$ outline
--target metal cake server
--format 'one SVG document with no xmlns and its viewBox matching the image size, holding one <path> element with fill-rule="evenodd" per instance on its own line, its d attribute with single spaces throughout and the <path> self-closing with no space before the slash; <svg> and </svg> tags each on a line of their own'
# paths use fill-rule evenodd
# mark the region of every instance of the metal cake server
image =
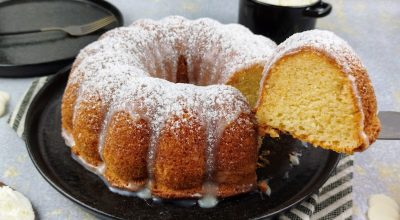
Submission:
<svg viewBox="0 0 400 220">
<path fill-rule="evenodd" d="M 400 112 L 388 111 L 381 111 L 377 114 L 381 122 L 381 131 L 378 137 L 378 139 L 383 140 L 400 140 Z"/>
</svg>

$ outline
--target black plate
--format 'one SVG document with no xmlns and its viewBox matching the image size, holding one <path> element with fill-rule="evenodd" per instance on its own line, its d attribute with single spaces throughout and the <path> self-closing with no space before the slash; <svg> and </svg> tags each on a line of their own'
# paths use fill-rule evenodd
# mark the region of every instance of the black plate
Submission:
<svg viewBox="0 0 400 220">
<path fill-rule="evenodd" d="M 269 156 L 271 164 L 268 168 L 260 169 L 257 172 L 260 179 L 267 177 L 270 179 L 269 184 L 272 189 L 272 193 L 270 197 L 254 192 L 223 200 L 215 208 L 204 209 L 197 206 L 187 207 L 178 206 L 170 203 L 154 203 L 133 197 L 126 197 L 110 192 L 100 178 L 85 169 L 71 158 L 70 148 L 65 145 L 61 135 L 60 108 L 61 100 L 67 80 L 69 69 L 65 69 L 51 79 L 41 90 L 31 104 L 26 119 L 26 140 L 29 154 L 36 167 L 46 180 L 63 195 L 97 215 L 103 217 L 122 219 L 128 218 L 157 219 L 242 219 L 270 217 L 279 213 L 300 202 L 319 189 L 328 178 L 336 166 L 340 156 L 336 153 L 312 147 L 306 147 L 299 141 L 286 137 L 279 139 L 264 139 L 263 149 L 267 147 L 272 152 Z M 296 151 L 302 153 L 299 166 L 290 166 L 288 159 L 288 152 Z M 289 177 L 284 177 L 287 172 Z"/>
<path fill-rule="evenodd" d="M 0 77 L 29 77 L 54 73 L 71 62 L 77 54 L 81 48 L 94 41 L 106 30 L 123 25 L 123 20 L 120 11 L 108 2 L 100 0 L 11 0 L 0 3 L 0 32 L 29 30 L 55 26 L 61 27 L 64 26 L 89 23 L 105 16 L 114 15 L 118 21 L 111 24 L 105 28 L 89 35 L 78 37 L 73 37 L 61 32 L 46 32 L 6 36 L 0 36 Z"/>
</svg>

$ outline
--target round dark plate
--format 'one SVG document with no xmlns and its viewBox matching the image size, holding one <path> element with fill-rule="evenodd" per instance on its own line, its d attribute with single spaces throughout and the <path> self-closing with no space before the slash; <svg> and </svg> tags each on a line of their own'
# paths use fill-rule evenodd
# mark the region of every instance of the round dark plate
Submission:
<svg viewBox="0 0 400 220">
<path fill-rule="evenodd" d="M 140 219 L 256 219 L 274 216 L 300 202 L 318 190 L 328 178 L 336 166 L 340 156 L 339 154 L 310 146 L 306 147 L 301 142 L 286 136 L 279 139 L 264 139 L 262 149 L 271 151 L 267 158 L 271 164 L 265 168 L 259 168 L 257 172 L 259 179 L 268 178 L 272 193 L 270 197 L 257 192 L 250 193 L 223 200 L 215 208 L 205 209 L 197 206 L 183 207 L 169 202 L 155 203 L 134 197 L 126 197 L 110 192 L 101 179 L 81 166 L 71 157 L 70 148 L 65 145 L 61 133 L 61 119 L 60 108 L 62 96 L 66 85 L 69 69 L 67 68 L 56 75 L 42 88 L 33 101 L 27 113 L 25 135 L 28 151 L 33 162 L 42 175 L 55 189 L 68 198 L 85 208 L 92 213 L 104 218 L 129 219 L 135 218 Z M 300 165 L 294 167 L 289 163 L 288 154 L 293 151 L 301 153 Z"/>
<path fill-rule="evenodd" d="M 60 27 L 74 25 L 86 24 L 106 16 L 113 15 L 119 20 L 94 33 L 85 36 L 77 37 L 70 36 L 65 33 L 56 31 L 4 36 L 0 36 L 0 77 L 29 77 L 49 74 L 54 73 L 63 67 L 71 63 L 81 48 L 94 41 L 105 31 L 115 27 L 123 25 L 123 19 L 119 10 L 111 4 L 105 1 L 98 0 L 9 0 L 0 3 L 0 32 L 8 32 L 38 29 L 45 27 Z"/>
</svg>

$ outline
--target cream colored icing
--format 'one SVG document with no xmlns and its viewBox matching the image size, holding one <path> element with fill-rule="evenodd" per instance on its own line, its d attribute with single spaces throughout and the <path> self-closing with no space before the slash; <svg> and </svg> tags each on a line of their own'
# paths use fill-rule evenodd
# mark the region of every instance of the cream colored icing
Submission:
<svg viewBox="0 0 400 220">
<path fill-rule="evenodd" d="M 305 6 L 313 4 L 319 1 L 317 0 L 255 0 L 258 2 L 265 3 L 273 5 L 282 6 Z"/>
<path fill-rule="evenodd" d="M 367 214 L 369 220 L 400 220 L 400 209 L 398 204 L 391 198 L 383 194 L 374 194 L 376 195 L 371 195 L 369 198 L 369 208 Z"/>
<path fill-rule="evenodd" d="M 3 91 L 0 91 L 0 117 L 1 117 L 5 114 L 7 105 L 10 98 L 10 95 L 7 93 Z"/>
<path fill-rule="evenodd" d="M 7 186 L 2 186 L 0 189 L 0 219 L 9 220 L 34 220 L 35 217 L 32 206 L 29 200 L 23 195 L 21 193 L 14 190 Z"/>
</svg>

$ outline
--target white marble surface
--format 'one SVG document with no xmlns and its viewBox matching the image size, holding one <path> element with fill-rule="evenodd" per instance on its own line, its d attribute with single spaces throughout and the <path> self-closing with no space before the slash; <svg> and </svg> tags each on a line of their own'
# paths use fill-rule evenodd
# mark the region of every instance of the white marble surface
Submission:
<svg viewBox="0 0 400 220">
<path fill-rule="evenodd" d="M 396 0 L 335 0 L 329 0 L 333 5 L 333 11 L 331 15 L 318 21 L 317 27 L 333 31 L 348 41 L 359 54 L 368 70 L 378 98 L 379 110 L 385 110 L 400 111 L 400 63 L 398 54 L 400 53 L 400 1 Z M 6 123 L 7 116 L 0 118 L 0 180 L 14 187 L 30 198 L 41 219 L 93 219 L 94 217 L 86 213 L 73 203 L 57 192 L 42 178 L 29 159 L 24 143 Z M 377 141 L 369 150 L 360 154 L 356 154 L 354 182 L 354 207 L 355 219 L 364 219 L 369 195 L 377 193 L 383 193 L 390 196 L 400 203 L 400 147 L 400 141 Z M 142 0 L 138 1 L 114 0 L 113 2 L 122 12 L 125 18 L 126 24 L 138 18 L 161 18 L 168 15 L 176 14 L 185 16 L 189 18 L 211 17 L 225 23 L 237 21 L 238 1 L 228 0 L 213 1 L 187 0 Z M 0 90 L 7 91 L 11 96 L 8 112 L 13 109 L 16 103 L 33 79 L 28 77 L 27 79 L 0 79 Z"/>
</svg>

